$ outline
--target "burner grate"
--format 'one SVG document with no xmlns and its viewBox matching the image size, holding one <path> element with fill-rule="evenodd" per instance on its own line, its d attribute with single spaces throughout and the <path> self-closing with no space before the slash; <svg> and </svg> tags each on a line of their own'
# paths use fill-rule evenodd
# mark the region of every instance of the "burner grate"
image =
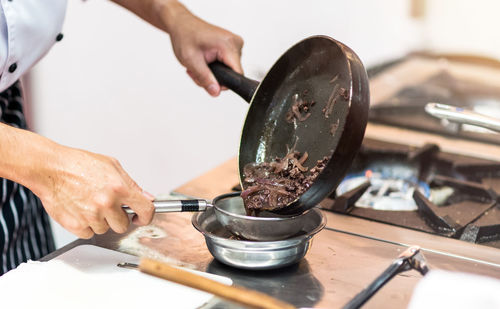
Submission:
<svg viewBox="0 0 500 309">
<path fill-rule="evenodd" d="M 494 242 L 495 241 L 500 240 L 500 210 L 499 205 L 487 211 L 479 218 L 467 227 L 460 237 L 460 239 L 473 242 L 480 243 Z"/>
<path fill-rule="evenodd" d="M 366 139 L 354 162 L 350 172 L 354 174 L 360 174 L 376 162 L 402 162 L 417 172 L 415 178 L 428 184 L 432 195 L 441 191 L 452 192 L 444 196 L 440 202 L 435 202 L 439 199 L 425 194 L 419 190 L 414 190 L 413 197 L 417 207 L 417 211 L 388 211 L 355 206 L 357 202 L 370 187 L 370 179 L 347 192 L 332 195 L 333 203 L 326 203 L 329 210 L 354 216 L 463 240 L 495 246 L 500 246 L 500 209 L 497 203 L 500 190 L 500 163 L 441 152 L 436 144 L 428 144 L 418 148 Z"/>
</svg>

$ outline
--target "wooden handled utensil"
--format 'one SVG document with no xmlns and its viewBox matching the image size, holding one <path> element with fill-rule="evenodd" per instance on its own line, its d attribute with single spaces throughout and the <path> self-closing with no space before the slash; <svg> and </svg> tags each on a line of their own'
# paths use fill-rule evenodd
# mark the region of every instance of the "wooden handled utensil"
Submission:
<svg viewBox="0 0 500 309">
<path fill-rule="evenodd" d="M 140 271 L 164 279 L 193 288 L 210 293 L 230 301 L 253 308 L 272 309 L 294 309 L 294 306 L 259 292 L 235 286 L 229 286 L 182 269 L 176 268 L 162 262 L 146 258 L 142 258 L 139 267 Z"/>
</svg>

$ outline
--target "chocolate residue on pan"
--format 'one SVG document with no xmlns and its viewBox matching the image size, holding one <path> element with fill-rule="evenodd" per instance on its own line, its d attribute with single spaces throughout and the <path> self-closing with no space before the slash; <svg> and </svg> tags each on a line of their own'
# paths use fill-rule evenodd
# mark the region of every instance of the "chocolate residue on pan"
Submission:
<svg viewBox="0 0 500 309">
<path fill-rule="evenodd" d="M 294 94 L 292 98 L 294 102 L 293 103 L 290 109 L 285 116 L 287 122 L 292 123 L 296 119 L 301 122 L 306 120 L 310 117 L 311 113 L 311 107 L 316 103 L 313 101 L 306 101 L 301 98 L 300 99 L 298 94 Z M 306 95 L 308 91 L 304 89 L 303 95 Z"/>
<path fill-rule="evenodd" d="M 333 111 L 334 106 L 339 95 L 340 95 L 338 92 L 339 86 L 337 83 L 334 87 L 332 92 L 327 102 L 325 107 L 322 110 L 325 116 L 325 118 L 329 118 L 330 115 Z"/>
<path fill-rule="evenodd" d="M 284 158 L 276 158 L 273 162 L 253 163 L 248 164 L 244 167 L 243 176 L 244 185 L 247 189 L 241 193 L 247 214 L 254 215 L 261 210 L 274 210 L 282 208 L 293 202 L 311 186 L 314 180 L 324 168 L 328 160 L 328 157 L 318 160 L 316 165 L 309 170 L 303 166 L 308 157 L 307 152 L 301 154 L 292 148 Z"/>
<path fill-rule="evenodd" d="M 333 111 L 336 102 L 339 97 L 341 97 L 346 100 L 350 99 L 349 98 L 349 92 L 346 88 L 342 87 L 337 83 L 336 82 L 338 78 L 338 74 L 337 74 L 328 82 L 331 84 L 335 84 L 327 102 L 325 106 L 322 110 L 323 114 L 324 114 L 325 118 L 329 118 L 329 117 Z"/>
<path fill-rule="evenodd" d="M 337 80 L 339 76 L 339 74 L 337 74 L 328 82 L 331 84 L 335 83 Z"/>
<path fill-rule="evenodd" d="M 340 96 L 341 96 L 346 100 L 350 99 L 349 98 L 349 93 L 347 89 L 342 87 L 340 89 Z"/>
<path fill-rule="evenodd" d="M 336 123 L 332 123 L 330 126 L 330 133 L 333 137 L 337 131 L 337 130 L 339 126 L 339 120 L 338 118 Z"/>
</svg>

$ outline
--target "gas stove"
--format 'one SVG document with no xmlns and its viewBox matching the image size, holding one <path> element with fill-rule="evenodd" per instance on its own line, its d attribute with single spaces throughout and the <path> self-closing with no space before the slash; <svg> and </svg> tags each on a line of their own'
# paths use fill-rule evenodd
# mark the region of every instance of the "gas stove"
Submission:
<svg viewBox="0 0 500 309">
<path fill-rule="evenodd" d="M 499 149 L 500 134 L 472 126 L 455 126 L 451 123 L 441 121 L 425 113 L 424 108 L 427 102 L 448 103 L 482 112 L 485 106 L 489 106 L 488 115 L 496 116 L 498 104 L 494 104 L 500 93 L 492 86 L 500 76 L 500 63 L 476 57 L 440 56 L 416 54 L 369 70 L 372 105 L 370 109 L 370 119 L 365 140 L 350 170 L 335 192 L 323 205 L 331 211 L 464 241 L 500 248 L 500 209 L 498 205 L 500 190 L 500 164 Z"/>
<path fill-rule="evenodd" d="M 500 120 L 500 91 L 497 85 L 500 80 L 500 61 L 475 56 L 415 54 L 368 70 L 370 78 L 371 105 L 369 119 L 371 123 L 376 123 L 436 134 L 448 137 L 496 144 L 500 144 L 500 134 L 485 128 L 470 124 L 453 122 L 438 118 L 428 113 L 424 107 L 427 103 L 434 102 L 450 105 L 462 108 Z"/>
<path fill-rule="evenodd" d="M 424 108 L 427 102 L 435 101 L 469 108 L 478 112 L 484 112 L 487 104 L 489 113 L 496 116 L 497 105 L 490 103 L 500 99 L 500 91 L 493 91 L 492 84 L 500 81 L 500 63 L 491 64 L 475 57 L 435 57 L 417 54 L 369 69 L 371 98 L 370 117 L 363 144 L 348 173 L 335 192 L 318 206 L 334 213 L 373 221 L 377 231 L 368 231 L 359 227 L 347 228 L 351 233 L 396 243 L 399 238 L 389 232 L 395 226 L 428 234 L 496 248 L 500 248 L 500 209 L 498 205 L 500 188 L 500 134 L 472 126 L 455 127 L 425 113 Z M 421 236 L 416 235 L 404 240 L 419 243 Z M 327 224 L 332 228 L 337 228 L 339 221 Z M 238 185 L 235 190 L 241 189 Z"/>
<path fill-rule="evenodd" d="M 416 147 L 368 139 L 365 140 L 347 176 L 330 198 L 332 203 L 324 203 L 331 211 L 452 238 L 485 245 L 500 248 L 500 208 L 497 203 L 500 190 L 500 162 L 498 162 L 442 152 L 437 144 L 427 144 L 422 147 Z"/>
</svg>

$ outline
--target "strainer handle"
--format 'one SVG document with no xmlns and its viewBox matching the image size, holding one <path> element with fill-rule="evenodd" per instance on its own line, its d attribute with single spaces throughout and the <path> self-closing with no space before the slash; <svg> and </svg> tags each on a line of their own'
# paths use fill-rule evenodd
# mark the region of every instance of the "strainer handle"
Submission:
<svg viewBox="0 0 500 309">
<path fill-rule="evenodd" d="M 155 213 L 178 212 L 192 212 L 205 211 L 207 207 L 212 206 L 206 200 L 198 199 L 191 200 L 157 200 L 153 201 L 155 208 Z M 130 207 L 126 206 L 122 206 L 122 209 L 128 214 L 136 214 Z"/>
</svg>

